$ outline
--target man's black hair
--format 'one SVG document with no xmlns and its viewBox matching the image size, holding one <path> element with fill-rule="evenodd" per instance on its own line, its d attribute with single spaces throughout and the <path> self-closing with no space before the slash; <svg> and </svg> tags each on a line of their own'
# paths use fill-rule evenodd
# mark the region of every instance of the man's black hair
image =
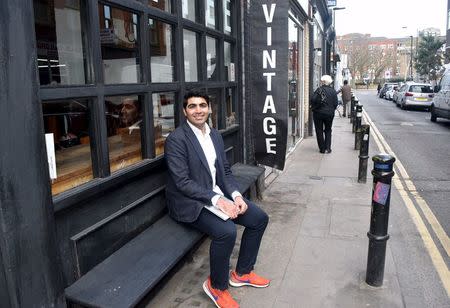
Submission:
<svg viewBox="0 0 450 308">
<path fill-rule="evenodd" d="M 347 85 L 348 84 L 348 80 L 344 80 L 344 85 Z"/>
<path fill-rule="evenodd" d="M 185 94 L 183 102 L 183 109 L 186 109 L 188 100 L 189 99 L 193 97 L 199 97 L 204 98 L 209 107 L 210 103 L 209 100 L 209 96 L 204 93 L 199 91 L 193 91 L 195 90 L 191 91 L 190 91 Z"/>
</svg>

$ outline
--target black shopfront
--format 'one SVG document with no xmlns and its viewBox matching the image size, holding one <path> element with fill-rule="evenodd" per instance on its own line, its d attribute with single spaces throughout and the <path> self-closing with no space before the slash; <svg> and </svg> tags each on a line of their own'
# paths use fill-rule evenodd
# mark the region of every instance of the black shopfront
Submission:
<svg viewBox="0 0 450 308">
<path fill-rule="evenodd" d="M 222 133 L 229 162 L 255 164 L 255 115 L 252 106 L 257 88 L 252 88 L 252 82 L 267 87 L 266 81 L 255 80 L 252 72 L 255 64 L 262 67 L 263 57 L 251 55 L 252 1 L 228 0 L 0 0 L 0 224 L 0 299 L 3 307 L 31 307 L 66 306 L 64 290 L 140 233 L 153 225 L 164 215 L 166 174 L 164 158 L 164 140 L 184 119 L 181 102 L 186 92 L 194 88 L 207 92 L 211 100 L 210 125 Z M 276 22 L 284 27 L 273 40 L 279 59 L 276 73 L 281 77 L 280 97 L 273 94 L 274 103 L 285 104 L 282 116 L 269 115 L 275 120 L 270 128 L 258 126 L 268 132 L 277 131 L 277 147 L 287 143 L 288 123 L 298 121 L 301 128 L 304 101 L 298 93 L 308 93 L 303 83 L 306 72 L 298 63 L 304 63 L 303 28 L 306 24 L 306 12 L 300 10 L 296 2 L 258 1 L 267 6 L 265 19 L 268 24 L 271 5 L 278 4 L 273 16 L 284 20 Z M 295 53 L 289 49 L 288 27 L 294 28 Z M 295 72 L 295 90 L 285 75 L 288 70 Z M 303 133 L 291 123 L 291 135 L 298 139 Z M 296 105 L 295 118 L 287 109 Z M 274 58 L 266 58 L 270 70 Z"/>
</svg>

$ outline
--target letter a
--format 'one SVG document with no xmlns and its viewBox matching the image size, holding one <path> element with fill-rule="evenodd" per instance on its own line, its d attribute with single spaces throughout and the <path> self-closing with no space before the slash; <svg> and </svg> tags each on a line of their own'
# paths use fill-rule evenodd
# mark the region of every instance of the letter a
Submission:
<svg viewBox="0 0 450 308">
<path fill-rule="evenodd" d="M 271 95 L 267 95 L 265 101 L 263 111 L 263 113 L 267 113 L 267 111 L 271 110 L 271 113 L 276 113 L 275 105 L 273 100 L 273 96 Z"/>
</svg>

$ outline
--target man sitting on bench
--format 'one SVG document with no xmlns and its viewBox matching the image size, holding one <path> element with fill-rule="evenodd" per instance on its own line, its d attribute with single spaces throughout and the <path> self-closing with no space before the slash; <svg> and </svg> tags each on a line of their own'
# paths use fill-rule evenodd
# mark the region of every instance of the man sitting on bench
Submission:
<svg viewBox="0 0 450 308">
<path fill-rule="evenodd" d="M 207 123 L 209 112 L 209 96 L 195 92 L 190 92 L 185 95 L 183 103 L 183 110 L 187 120 L 168 136 L 165 145 L 165 156 L 169 172 L 166 194 L 169 215 L 178 222 L 184 223 L 209 235 L 212 239 L 210 249 L 210 276 L 203 284 L 203 288 L 206 294 L 213 300 L 217 307 L 240 307 L 228 291 L 228 284 L 235 287 L 250 286 L 262 288 L 268 286 L 270 281 L 253 272 L 254 267 L 263 234 L 268 223 L 268 216 L 263 210 L 249 200 L 245 200 L 239 192 L 228 163 L 224 149 L 223 139 L 218 131 L 209 127 Z M 236 224 L 244 225 L 245 229 L 243 233 L 239 255 L 235 271 L 229 272 L 229 262 L 236 238 Z M 209 206 L 226 214 L 231 219 L 221 218 L 209 210 L 204 206 Z"/>
</svg>

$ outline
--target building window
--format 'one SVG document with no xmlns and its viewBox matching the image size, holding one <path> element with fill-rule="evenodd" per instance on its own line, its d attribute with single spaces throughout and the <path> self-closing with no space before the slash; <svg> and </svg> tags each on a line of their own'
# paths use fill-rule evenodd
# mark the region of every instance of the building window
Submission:
<svg viewBox="0 0 450 308">
<path fill-rule="evenodd" d="M 141 130 L 143 129 L 142 116 L 142 98 L 136 94 L 131 96 L 113 96 L 105 97 L 105 113 L 107 126 L 108 144 L 110 167 L 111 173 L 142 160 L 142 145 Z"/>
<path fill-rule="evenodd" d="M 197 36 L 195 32 L 184 30 L 183 32 L 184 40 L 183 38 L 184 57 L 185 81 L 189 82 L 193 82 L 198 81 L 198 77 L 197 54 Z"/>
<path fill-rule="evenodd" d="M 171 0 L 148 0 L 148 6 L 157 8 L 164 11 L 169 12 L 171 12 Z"/>
<path fill-rule="evenodd" d="M 205 25 L 208 27 L 212 28 L 216 28 L 216 12 L 215 8 L 216 8 L 215 0 L 204 0 L 205 2 Z"/>
<path fill-rule="evenodd" d="M 234 0 L 233 2 L 230 0 L 223 0 L 223 14 L 224 32 L 227 34 L 232 34 L 232 5 L 234 4 Z"/>
<path fill-rule="evenodd" d="M 226 81 L 235 81 L 235 62 L 232 44 L 228 42 L 224 42 L 224 59 L 225 77 Z"/>
<path fill-rule="evenodd" d="M 227 88 L 226 91 L 226 128 L 230 127 L 236 124 L 237 124 L 236 111 L 236 107 L 235 92 L 234 88 Z"/>
<path fill-rule="evenodd" d="M 190 20 L 196 22 L 197 20 L 197 10 L 196 1 L 198 0 L 182 0 L 182 17 Z"/>
<path fill-rule="evenodd" d="M 43 102 L 42 106 L 44 121 L 44 125 L 50 169 L 51 183 L 52 194 L 55 195 L 72 188 L 87 182 L 93 178 L 93 172 L 91 155 L 90 140 L 89 101 L 85 99 L 67 99 L 67 100 Z"/>
<path fill-rule="evenodd" d="M 210 115 L 208 121 L 209 126 L 220 130 L 219 123 L 220 116 L 219 111 L 219 106 L 221 106 L 221 90 L 219 89 L 208 89 L 207 93 L 209 97 L 210 101 L 210 111 L 209 109 Z"/>
<path fill-rule="evenodd" d="M 207 36 L 206 39 L 206 53 L 207 75 L 207 80 L 218 80 L 218 71 L 216 66 L 217 62 L 217 54 L 216 50 L 217 43 L 216 39 Z"/>
<path fill-rule="evenodd" d="M 162 22 L 158 20 L 149 19 L 150 35 L 150 45 L 151 67 L 151 78 L 152 82 L 170 82 L 174 81 L 174 68 L 173 35 L 173 30 L 171 25 Z"/>
<path fill-rule="evenodd" d="M 103 65 L 104 77 L 105 84 L 136 83 L 141 81 L 139 48 L 138 39 L 138 15 L 126 10 L 113 7 L 103 4 L 99 4 L 100 35 Z"/>
<path fill-rule="evenodd" d="M 83 22 L 84 9 L 81 2 L 76 0 L 70 1 L 34 0 L 35 26 L 36 36 L 38 65 L 40 84 L 53 86 L 66 85 L 77 85 L 89 83 L 87 76 L 86 49 L 85 39 L 83 35 L 85 28 Z"/>
<path fill-rule="evenodd" d="M 154 139 L 155 148 L 155 152 L 156 156 L 160 155 L 164 153 L 164 144 L 167 137 L 175 128 L 174 113 L 175 115 L 175 93 L 171 92 L 165 92 L 161 93 L 152 93 L 153 111 Z"/>
</svg>

